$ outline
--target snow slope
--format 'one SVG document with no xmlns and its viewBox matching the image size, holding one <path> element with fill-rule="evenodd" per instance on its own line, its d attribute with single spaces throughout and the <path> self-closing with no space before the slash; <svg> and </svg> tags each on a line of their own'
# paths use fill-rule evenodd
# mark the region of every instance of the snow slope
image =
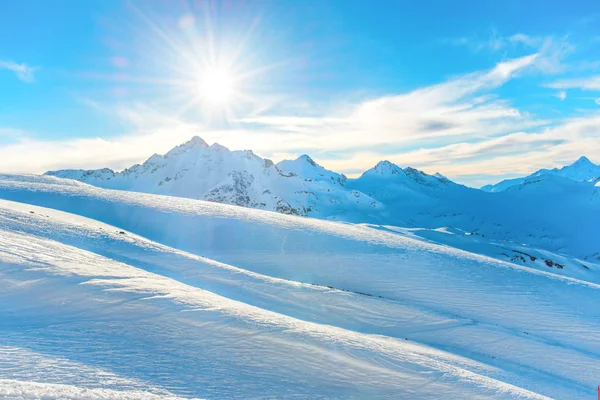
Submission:
<svg viewBox="0 0 600 400">
<path fill-rule="evenodd" d="M 72 398 L 149 398 L 162 396 L 216 398 L 440 398 L 578 398 L 593 397 L 600 372 L 600 289 L 592 269 L 589 278 L 511 264 L 431 242 L 401 229 L 323 221 L 195 200 L 97 188 L 70 180 L 33 176 L 1 176 L 0 185 L 0 257 L 0 383 L 0 397 L 15 398 L 57 397 Z"/>
</svg>

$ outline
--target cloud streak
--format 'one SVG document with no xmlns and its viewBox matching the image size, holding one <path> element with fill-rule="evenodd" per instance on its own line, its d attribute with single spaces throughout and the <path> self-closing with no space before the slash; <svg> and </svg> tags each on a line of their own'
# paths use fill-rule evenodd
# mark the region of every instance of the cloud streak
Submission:
<svg viewBox="0 0 600 400">
<path fill-rule="evenodd" d="M 549 84 L 545 85 L 550 88 L 557 89 L 578 89 L 586 91 L 600 91 L 600 75 L 583 78 L 568 79 L 558 80 Z"/>
<path fill-rule="evenodd" d="M 254 126 L 259 130 L 267 131 L 268 141 L 280 151 L 292 152 L 296 149 L 317 152 L 333 149 L 337 151 L 356 152 L 386 148 L 404 150 L 416 147 L 441 146 L 459 141 L 490 137 L 508 132 L 534 128 L 548 123 L 548 121 L 537 119 L 512 107 L 506 102 L 489 93 L 534 65 L 539 58 L 538 53 L 500 63 L 490 70 L 464 75 L 439 84 L 419 89 L 405 94 L 381 97 L 360 102 L 340 110 L 334 110 L 326 115 L 307 117 L 291 115 L 264 115 L 241 119 L 242 123 Z M 260 151 L 260 139 L 255 145 Z"/>
<path fill-rule="evenodd" d="M 28 83 L 34 82 L 35 78 L 34 73 L 37 68 L 29 66 L 24 63 L 20 64 L 10 61 L 4 61 L 0 60 L 0 69 L 5 69 L 13 72 L 19 80 Z"/>
</svg>

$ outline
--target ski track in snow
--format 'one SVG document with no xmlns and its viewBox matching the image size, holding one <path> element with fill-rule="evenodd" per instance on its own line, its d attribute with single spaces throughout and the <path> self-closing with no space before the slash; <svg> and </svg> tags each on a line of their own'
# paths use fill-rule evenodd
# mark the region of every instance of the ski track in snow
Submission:
<svg viewBox="0 0 600 400">
<path fill-rule="evenodd" d="M 14 201 L 0 201 L 0 280 L 6 288 L 0 297 L 0 398 L 150 398 L 164 396 L 235 398 L 259 397 L 372 398 L 458 398 L 518 397 L 523 398 L 582 398 L 593 393 L 600 367 L 599 288 L 595 283 L 499 261 L 409 237 L 364 226 L 319 221 L 190 200 L 103 190 L 50 178 L 27 177 L 0 181 L 0 197 Z"/>
</svg>

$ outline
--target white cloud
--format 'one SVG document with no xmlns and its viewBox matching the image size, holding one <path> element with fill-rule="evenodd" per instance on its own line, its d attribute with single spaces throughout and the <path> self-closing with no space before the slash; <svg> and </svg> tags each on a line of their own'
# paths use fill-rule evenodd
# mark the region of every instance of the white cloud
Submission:
<svg viewBox="0 0 600 400">
<path fill-rule="evenodd" d="M 0 69 L 6 69 L 12 71 L 17 77 L 21 81 L 29 83 L 35 81 L 34 73 L 37 68 L 35 67 L 31 67 L 25 64 L 20 64 L 10 61 L 4 61 L 0 60 Z"/>
<path fill-rule="evenodd" d="M 457 46 L 464 46 L 475 52 L 478 52 L 486 50 L 496 52 L 500 51 L 518 42 L 520 37 L 525 37 L 525 35 L 519 34 L 508 37 L 502 35 L 495 29 L 490 29 L 489 33 L 483 37 L 479 35 L 466 36 L 455 38 L 447 38 L 442 40 L 441 43 Z"/>
<path fill-rule="evenodd" d="M 468 37 L 462 37 L 454 39 L 444 39 L 441 43 L 459 46 L 464 46 L 475 52 L 485 51 L 497 52 L 501 52 L 505 54 L 514 54 L 525 50 L 530 51 L 534 50 L 540 55 L 536 62 L 536 68 L 541 72 L 547 74 L 555 74 L 563 72 L 571 67 L 563 63 L 564 59 L 575 50 L 575 46 L 568 41 L 568 36 L 561 37 L 545 36 L 533 36 L 522 33 L 517 33 L 510 36 L 503 36 L 497 30 L 492 29 L 487 37 L 482 38 L 478 36 Z M 587 67 L 584 62 L 580 67 Z"/>
<path fill-rule="evenodd" d="M 599 158 L 594 156 L 600 154 L 600 115 L 596 114 L 590 117 L 570 120 L 554 127 L 533 133 L 516 133 L 476 143 L 466 143 L 450 145 L 430 151 L 424 150 L 402 154 L 398 156 L 430 171 L 429 165 L 433 164 L 447 174 L 456 178 L 467 177 L 477 174 L 479 180 L 483 177 L 485 181 L 490 182 L 496 181 L 498 176 L 509 174 L 527 174 L 542 168 L 558 167 L 574 161 L 582 155 L 588 155 L 593 161 L 600 162 Z"/>
<path fill-rule="evenodd" d="M 564 63 L 564 59 L 569 55 L 575 51 L 575 46 L 568 41 L 568 37 L 565 37 L 558 39 L 552 37 L 548 37 L 543 39 L 543 40 L 538 48 L 538 52 L 540 55 L 536 63 L 536 68 L 544 74 L 558 74 L 564 72 L 573 67 Z"/>
<path fill-rule="evenodd" d="M 554 96 L 560 100 L 563 101 L 567 98 L 567 93 L 564 91 L 558 91 Z"/>
<path fill-rule="evenodd" d="M 514 44 L 521 44 L 525 45 L 529 47 L 536 47 L 542 44 L 543 39 L 540 37 L 532 37 L 532 36 L 520 33 L 518 33 L 506 38 L 507 42 Z"/>
<path fill-rule="evenodd" d="M 242 119 L 243 123 L 252 123 L 280 132 L 286 132 L 282 145 L 284 151 L 296 148 L 345 150 L 384 145 L 400 146 L 431 141 L 450 142 L 473 135 L 490 136 L 513 130 L 523 129 L 544 124 L 545 121 L 535 120 L 494 96 L 489 96 L 488 92 L 500 86 L 536 62 L 539 55 L 535 54 L 501 63 L 488 71 L 468 74 L 437 85 L 428 86 L 402 95 L 386 96 L 361 102 L 345 109 L 318 117 L 266 115 Z"/>
<path fill-rule="evenodd" d="M 545 85 L 550 88 L 559 89 L 577 89 L 589 91 L 600 91 L 600 75 L 590 77 L 558 80 L 554 82 Z"/>
</svg>

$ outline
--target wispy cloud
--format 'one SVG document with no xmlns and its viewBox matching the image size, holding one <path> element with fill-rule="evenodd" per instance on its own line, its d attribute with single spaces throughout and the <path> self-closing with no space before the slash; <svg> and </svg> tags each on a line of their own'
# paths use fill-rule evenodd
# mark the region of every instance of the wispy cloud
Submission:
<svg viewBox="0 0 600 400">
<path fill-rule="evenodd" d="M 464 36 L 453 38 L 443 38 L 440 43 L 456 46 L 466 47 L 475 52 L 486 51 L 499 51 L 504 49 L 508 46 L 517 43 L 510 40 L 510 38 L 503 36 L 495 29 L 491 29 L 488 35 L 480 36 L 481 35 Z"/>
<path fill-rule="evenodd" d="M 547 87 L 557 89 L 577 89 L 589 91 L 600 91 L 600 75 L 595 75 L 597 76 L 592 76 L 583 78 L 565 79 L 555 81 L 546 85 Z"/>
<path fill-rule="evenodd" d="M 518 33 L 503 39 L 502 40 L 503 43 L 520 44 L 530 47 L 537 47 L 541 45 L 547 39 L 537 36 L 532 36 L 521 33 Z"/>
<path fill-rule="evenodd" d="M 575 46 L 569 42 L 568 36 L 559 37 L 549 36 L 534 36 L 521 33 L 506 36 L 494 29 L 491 29 L 488 35 L 483 37 L 479 36 L 463 37 L 447 39 L 442 40 L 442 43 L 457 46 L 461 46 L 466 47 L 474 52 L 490 51 L 505 54 L 513 54 L 518 51 L 534 51 L 540 54 L 537 64 L 538 71 L 548 74 L 554 74 L 561 73 L 570 67 L 564 63 L 564 59 L 569 55 L 574 52 Z"/>
<path fill-rule="evenodd" d="M 567 93 L 564 91 L 558 91 L 554 96 L 560 100 L 563 101 L 567 98 Z"/>
<path fill-rule="evenodd" d="M 33 82 L 35 79 L 34 73 L 37 67 L 32 67 L 25 64 L 24 63 L 20 64 L 10 61 L 4 61 L 0 60 L 0 69 L 5 69 L 13 72 L 19 80 L 29 83 Z"/>
<path fill-rule="evenodd" d="M 526 113 L 521 112 L 495 96 L 490 92 L 534 65 L 539 56 L 534 54 L 500 63 L 490 70 L 465 75 L 443 83 L 426 87 L 404 94 L 377 98 L 363 101 L 341 110 L 335 110 L 327 115 L 312 117 L 277 115 L 265 115 L 242 119 L 243 123 L 256 125 L 260 129 L 276 132 L 286 132 L 279 138 L 269 135 L 284 151 L 292 148 L 351 150 L 380 146 L 409 147 L 420 145 L 450 143 L 476 135 L 481 137 L 492 136 L 508 131 L 526 129 L 544 124 L 546 121 L 534 120 Z"/>
<path fill-rule="evenodd" d="M 569 120 L 554 127 L 535 132 L 527 133 L 519 132 L 475 143 L 459 143 L 431 150 L 420 150 L 398 155 L 409 162 L 429 170 L 428 165 L 435 165 L 450 175 L 463 181 L 467 181 L 477 173 L 479 179 L 488 182 L 497 180 L 499 176 L 511 174 L 528 174 L 538 169 L 561 166 L 574 161 L 582 155 L 588 155 L 593 161 L 600 162 L 595 155 L 600 154 L 600 115 L 596 114 L 589 117 Z"/>
<path fill-rule="evenodd" d="M 441 43 L 457 46 L 464 46 L 476 52 L 485 51 L 492 51 L 494 52 L 503 51 L 510 48 L 515 48 L 519 46 L 523 46 L 532 49 L 540 47 L 550 37 L 532 36 L 522 33 L 518 33 L 508 36 L 502 35 L 498 30 L 491 28 L 487 35 L 480 35 L 464 36 L 456 38 L 447 38 L 442 40 Z"/>
</svg>

